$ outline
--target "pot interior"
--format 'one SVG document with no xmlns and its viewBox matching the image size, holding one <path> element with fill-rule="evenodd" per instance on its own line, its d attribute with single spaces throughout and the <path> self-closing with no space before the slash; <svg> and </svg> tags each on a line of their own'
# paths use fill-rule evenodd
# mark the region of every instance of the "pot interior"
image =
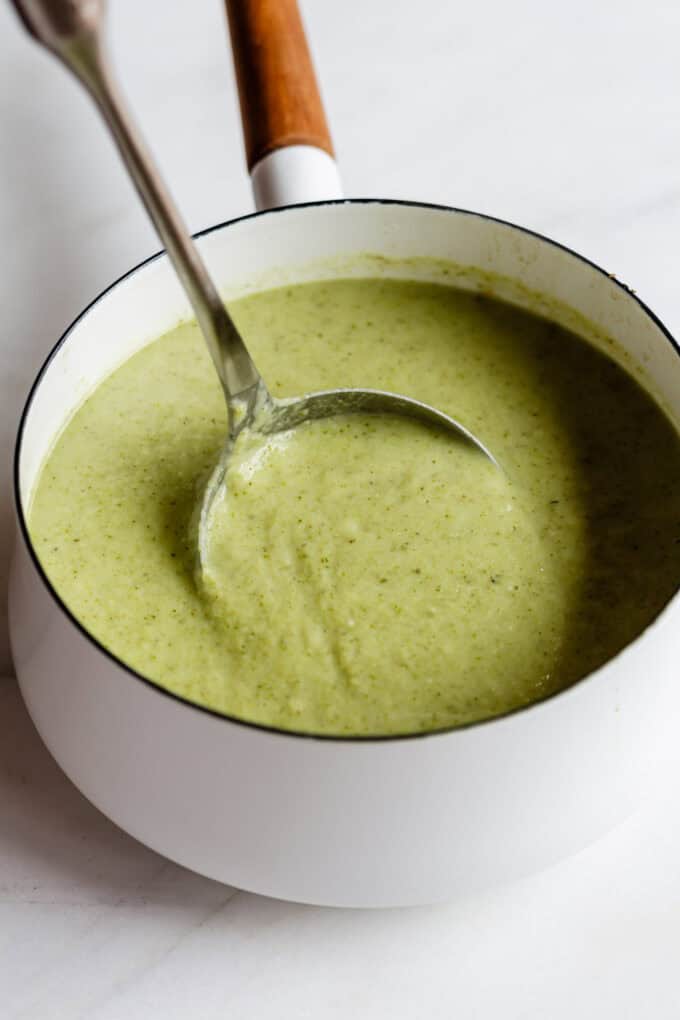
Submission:
<svg viewBox="0 0 680 1020">
<path fill-rule="evenodd" d="M 492 295 L 555 320 L 606 350 L 653 394 L 677 427 L 680 421 L 680 357 L 667 331 L 634 295 L 613 278 L 569 250 L 526 230 L 476 214 L 443 208 L 394 202 L 357 201 L 295 207 L 256 215 L 209 230 L 200 239 L 200 247 L 227 300 L 269 287 L 340 276 L 397 276 L 443 282 Z M 43 370 L 30 399 L 19 440 L 18 459 L 21 509 L 25 511 L 41 466 L 57 435 L 87 395 L 115 368 L 142 347 L 192 314 L 167 258 L 158 256 L 134 270 L 98 298 L 73 324 Z"/>
</svg>

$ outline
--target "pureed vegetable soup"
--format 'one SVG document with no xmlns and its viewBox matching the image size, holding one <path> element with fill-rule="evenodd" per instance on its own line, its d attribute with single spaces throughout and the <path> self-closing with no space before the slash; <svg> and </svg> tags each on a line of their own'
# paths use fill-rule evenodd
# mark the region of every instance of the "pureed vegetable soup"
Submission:
<svg viewBox="0 0 680 1020">
<path fill-rule="evenodd" d="M 636 382 L 611 360 L 567 330 L 502 303 L 437 284 L 391 279 L 345 279 L 266 291 L 236 302 L 231 309 L 273 394 L 283 396 L 337 386 L 368 386 L 401 392 L 433 404 L 462 421 L 492 449 L 504 471 L 452 435 L 406 419 L 358 415 L 317 422 L 265 444 L 244 435 L 229 468 L 227 495 L 215 509 L 206 576 L 197 579 L 192 516 L 227 430 L 223 396 L 196 324 L 183 324 L 136 354 L 102 383 L 69 422 L 46 461 L 33 499 L 29 528 L 41 562 L 64 601 L 98 640 L 141 674 L 189 700 L 249 721 L 318 734 L 393 734 L 436 730 L 504 713 L 570 685 L 614 655 L 650 623 L 677 589 L 680 576 L 680 442 L 667 418 Z"/>
</svg>

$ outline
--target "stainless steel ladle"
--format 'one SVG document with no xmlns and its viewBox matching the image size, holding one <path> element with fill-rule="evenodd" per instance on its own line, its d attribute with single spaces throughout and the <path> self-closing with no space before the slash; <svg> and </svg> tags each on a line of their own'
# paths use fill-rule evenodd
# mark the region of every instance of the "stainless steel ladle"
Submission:
<svg viewBox="0 0 680 1020">
<path fill-rule="evenodd" d="M 163 243 L 191 303 L 224 390 L 228 412 L 228 436 L 219 463 L 206 488 L 201 506 L 199 526 L 199 558 L 202 562 L 209 514 L 215 496 L 223 482 L 231 449 L 239 433 L 247 427 L 266 435 L 289 430 L 309 420 L 358 412 L 408 416 L 451 430 L 495 463 L 495 459 L 481 441 L 455 419 L 420 401 L 393 393 L 370 389 L 344 388 L 308 394 L 297 398 L 277 399 L 270 394 L 212 280 L 143 141 L 131 119 L 111 73 L 103 45 L 104 0 L 12 0 L 30 34 L 63 61 L 91 94 L 113 135 L 127 169 Z"/>
</svg>

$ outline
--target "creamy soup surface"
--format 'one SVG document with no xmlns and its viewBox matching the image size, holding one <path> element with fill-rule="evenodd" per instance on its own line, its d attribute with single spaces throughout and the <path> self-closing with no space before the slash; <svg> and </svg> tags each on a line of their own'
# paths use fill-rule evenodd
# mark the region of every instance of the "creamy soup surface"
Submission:
<svg viewBox="0 0 680 1020">
<path fill-rule="evenodd" d="M 390 279 L 351 279 L 305 284 L 256 294 L 233 304 L 234 316 L 275 396 L 339 386 L 366 386 L 398 391 L 438 406 L 463 422 L 492 449 L 503 470 L 451 435 L 406 419 L 360 415 L 312 423 L 266 444 L 244 434 L 231 461 L 225 496 L 214 509 L 206 575 L 197 580 L 192 515 L 227 428 L 222 393 L 195 323 L 184 324 L 144 348 L 103 382 L 70 420 L 44 465 L 32 502 L 29 526 L 41 563 L 65 603 L 97 639 L 133 669 L 178 695 L 228 715 L 271 726 L 320 734 L 387 735 L 435 730 L 499 715 L 569 686 L 618 652 L 650 623 L 677 589 L 680 576 L 680 440 L 659 408 L 619 366 L 565 329 L 493 300 L 436 284 Z"/>
</svg>

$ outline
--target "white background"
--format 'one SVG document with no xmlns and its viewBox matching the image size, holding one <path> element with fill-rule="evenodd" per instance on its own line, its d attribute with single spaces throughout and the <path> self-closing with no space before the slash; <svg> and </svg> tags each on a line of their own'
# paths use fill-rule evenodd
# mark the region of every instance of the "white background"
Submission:
<svg viewBox="0 0 680 1020">
<path fill-rule="evenodd" d="M 4 613 L 0 610 L 0 745 L 0 1018 L 117 1020 L 155 1017 L 362 1018 L 434 1017 L 575 1020 L 676 1020 L 680 1014 L 680 775 L 668 775 L 638 815 L 595 847 L 545 874 L 474 900 L 435 908 L 374 913 L 309 909 L 235 892 L 169 864 L 114 828 L 72 788 L 41 746 L 18 696 L 9 661 Z M 306 0 L 303 6 L 348 194 L 415 198 L 482 210 L 529 226 L 571 245 L 631 284 L 675 333 L 680 332 L 680 4 L 675 0 L 514 0 L 408 0 Z M 18 413 L 38 365 L 70 320 L 111 280 L 159 247 L 93 111 L 67 74 L 25 38 L 8 3 L 0 5 L 0 590 L 4 591 L 11 530 L 10 461 Z M 221 0 L 110 0 L 112 46 L 123 84 L 192 229 L 197 230 L 251 208 Z"/>
</svg>

